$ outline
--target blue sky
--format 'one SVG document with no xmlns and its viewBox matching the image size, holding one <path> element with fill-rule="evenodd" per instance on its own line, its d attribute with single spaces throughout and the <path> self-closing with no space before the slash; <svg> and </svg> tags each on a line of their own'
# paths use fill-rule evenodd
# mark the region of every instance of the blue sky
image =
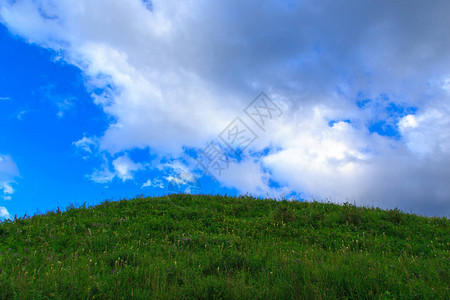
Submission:
<svg viewBox="0 0 450 300">
<path fill-rule="evenodd" d="M 10 184 L 14 189 L 14 200 L 4 202 L 9 211 L 20 216 L 26 213 L 30 215 L 38 211 L 44 211 L 66 206 L 70 203 L 95 203 L 103 199 L 133 196 L 138 193 L 135 184 L 119 184 L 108 189 L 86 178 L 85 175 L 92 171 L 93 162 L 83 160 L 72 143 L 81 138 L 86 133 L 101 133 L 107 126 L 108 119 L 100 108 L 93 103 L 84 85 L 82 72 L 78 68 L 63 62 L 56 62 L 52 51 L 28 44 L 22 38 L 11 35 L 3 25 L 0 30 L 1 47 L 1 74 L 0 89 L 7 98 L 1 101 L 1 136 L 0 141 L 2 150 L 13 158 L 20 171 Z M 68 109 L 59 105 L 65 101 L 70 102 Z"/>
<path fill-rule="evenodd" d="M 444 13 L 450 7 L 445 1 L 429 5 L 407 1 L 347 1 L 343 4 L 301 1 L 223 1 L 106 1 L 0 0 L 0 218 L 28 215 L 74 204 L 95 204 L 107 199 L 131 198 L 137 195 L 161 195 L 176 191 L 233 194 L 251 194 L 257 196 L 355 203 L 359 205 L 395 208 L 426 215 L 448 215 L 450 207 L 450 85 L 449 22 Z"/>
<path fill-rule="evenodd" d="M 170 179 L 165 179 L 170 173 L 149 168 L 133 175 L 129 180 L 114 179 L 105 183 L 90 179 L 89 174 L 101 163 L 102 159 L 84 159 L 84 153 L 73 144 L 87 135 L 99 135 L 107 129 L 110 119 L 100 107 L 94 104 L 90 93 L 86 87 L 82 72 L 79 68 L 55 59 L 55 52 L 27 43 L 20 37 L 12 35 L 5 27 L 0 26 L 0 43 L 7 46 L 0 49 L 1 61 L 1 75 L 0 88 L 2 95 L 0 106 L 1 117 L 0 148 L 12 158 L 19 171 L 8 184 L 15 193 L 3 193 L 12 200 L 2 199 L 11 217 L 15 215 L 22 216 L 66 207 L 71 204 L 95 204 L 108 199 L 130 198 L 139 195 L 161 195 L 178 191 L 184 191 L 190 186 L 200 186 L 202 192 L 236 194 L 234 189 L 221 188 L 206 178 L 201 180 L 199 184 L 173 184 L 169 187 Z M 136 149 L 127 153 L 131 158 L 144 163 L 151 161 L 154 156 L 148 149 Z M 155 182 L 150 186 L 145 186 L 149 179 Z"/>
</svg>

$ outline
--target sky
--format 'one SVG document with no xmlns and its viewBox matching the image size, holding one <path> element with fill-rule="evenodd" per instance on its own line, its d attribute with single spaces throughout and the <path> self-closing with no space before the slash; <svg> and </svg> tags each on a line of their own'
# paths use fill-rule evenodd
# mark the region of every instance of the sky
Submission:
<svg viewBox="0 0 450 300">
<path fill-rule="evenodd" d="M 239 195 L 281 199 L 328 201 L 400 210 L 428 216 L 450 216 L 450 34 L 450 1 L 325 1 L 264 0 L 260 1 L 154 0 L 0 0 L 0 220 L 34 214 L 85 203 L 94 205 L 106 200 L 117 200 L 142 195 L 165 195 L 174 192 Z"/>
</svg>

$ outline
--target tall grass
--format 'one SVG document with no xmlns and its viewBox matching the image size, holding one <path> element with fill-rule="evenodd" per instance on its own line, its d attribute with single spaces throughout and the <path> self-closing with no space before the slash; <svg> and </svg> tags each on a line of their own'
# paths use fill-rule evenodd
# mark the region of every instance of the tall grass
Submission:
<svg viewBox="0 0 450 300">
<path fill-rule="evenodd" d="M 63 213 L 61 210 L 0 223 L 0 298 L 5 299 L 109 299 L 150 298 L 245 299 L 250 298 L 307 299 L 362 298 L 391 299 L 450 299 L 450 221 L 445 218 L 427 218 L 392 210 L 388 211 L 336 204 L 262 200 L 246 197 L 172 195 L 168 197 L 142 198 L 103 203 L 93 207 L 68 207 Z"/>
</svg>

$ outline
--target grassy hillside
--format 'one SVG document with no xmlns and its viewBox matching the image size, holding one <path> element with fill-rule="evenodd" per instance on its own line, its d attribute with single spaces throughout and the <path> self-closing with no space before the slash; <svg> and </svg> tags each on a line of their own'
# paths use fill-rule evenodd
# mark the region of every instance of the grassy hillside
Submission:
<svg viewBox="0 0 450 300">
<path fill-rule="evenodd" d="M 324 299 L 341 298 L 450 299 L 450 220 L 443 218 L 428 218 L 402 213 L 397 210 L 387 211 L 329 204 L 262 200 L 245 197 L 171 195 L 170 197 L 146 198 L 108 202 L 92 207 L 68 207 L 64 213 L 59 211 L 0 223 L 0 299 L 79 298 L 92 299 L 167 298 L 230 298 L 234 299 L 257 298 L 307 298 Z"/>
</svg>

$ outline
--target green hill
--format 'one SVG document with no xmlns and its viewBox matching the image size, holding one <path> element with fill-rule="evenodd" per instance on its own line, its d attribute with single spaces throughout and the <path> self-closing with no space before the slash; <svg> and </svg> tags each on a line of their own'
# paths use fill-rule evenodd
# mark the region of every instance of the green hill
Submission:
<svg viewBox="0 0 450 300">
<path fill-rule="evenodd" d="M 166 197 L 142 198 L 103 203 L 92 207 L 68 207 L 64 212 L 56 211 L 0 223 L 0 299 L 69 299 L 191 298 L 206 299 L 222 298 L 239 299 L 257 298 L 288 299 L 378 298 L 407 299 L 450 299 L 450 220 L 446 218 L 427 218 L 401 212 L 326 203 L 262 200 L 246 197 L 172 195 Z"/>
</svg>

